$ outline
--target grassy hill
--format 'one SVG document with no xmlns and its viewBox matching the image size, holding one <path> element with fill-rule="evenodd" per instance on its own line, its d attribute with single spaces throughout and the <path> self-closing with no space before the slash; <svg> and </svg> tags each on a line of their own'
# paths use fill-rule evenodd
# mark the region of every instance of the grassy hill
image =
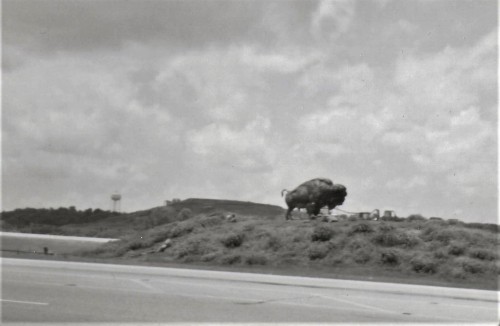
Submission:
<svg viewBox="0 0 500 326">
<path fill-rule="evenodd" d="M 217 214 L 235 214 L 241 216 L 266 216 L 274 218 L 284 215 L 284 209 L 278 206 L 257 203 L 228 200 L 190 198 L 178 203 L 168 206 L 163 206 L 137 212 L 121 214 L 107 211 L 89 209 L 82 211 L 77 211 L 74 207 L 53 209 L 35 209 L 31 208 L 19 209 L 8 212 L 2 212 L 2 221 L 1 230 L 6 231 L 32 233 L 115 238 L 119 238 L 134 234 L 138 231 L 147 230 L 157 226 L 185 219 L 191 216 Z"/>
<path fill-rule="evenodd" d="M 421 283 L 497 289 L 500 266 L 498 254 L 498 225 L 470 224 L 454 221 L 419 220 L 391 221 L 344 221 L 329 223 L 309 219 L 295 212 L 293 221 L 285 221 L 283 208 L 277 206 L 226 200 L 188 199 L 166 207 L 159 207 L 129 214 L 113 215 L 88 223 L 69 224 L 57 227 L 60 233 L 69 235 L 94 236 L 122 239 L 93 250 L 79 252 L 82 257 L 109 259 L 151 264 L 187 264 L 212 268 L 327 276 Z M 235 218 L 227 218 L 234 214 Z"/>
</svg>

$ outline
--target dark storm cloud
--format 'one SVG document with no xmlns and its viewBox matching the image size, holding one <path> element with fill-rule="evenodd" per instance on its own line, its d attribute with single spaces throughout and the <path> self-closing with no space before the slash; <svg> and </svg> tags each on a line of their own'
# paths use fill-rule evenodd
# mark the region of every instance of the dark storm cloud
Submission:
<svg viewBox="0 0 500 326">
<path fill-rule="evenodd" d="M 5 44 L 14 44 L 25 48 L 46 51 L 74 51 L 117 48 L 128 42 L 148 43 L 152 41 L 177 46 L 197 47 L 202 45 L 228 42 L 234 39 L 251 37 L 252 33 L 257 31 L 261 7 L 248 2 L 232 1 L 73 1 L 50 0 L 31 1 L 3 1 L 3 36 Z"/>
</svg>

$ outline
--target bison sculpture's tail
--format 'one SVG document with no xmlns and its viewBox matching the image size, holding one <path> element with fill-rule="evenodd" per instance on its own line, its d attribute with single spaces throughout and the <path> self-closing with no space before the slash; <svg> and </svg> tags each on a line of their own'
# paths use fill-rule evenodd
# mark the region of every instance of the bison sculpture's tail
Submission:
<svg viewBox="0 0 500 326">
<path fill-rule="evenodd" d="M 281 191 L 281 196 L 283 197 L 285 192 L 288 192 L 288 190 L 284 189 Z"/>
</svg>

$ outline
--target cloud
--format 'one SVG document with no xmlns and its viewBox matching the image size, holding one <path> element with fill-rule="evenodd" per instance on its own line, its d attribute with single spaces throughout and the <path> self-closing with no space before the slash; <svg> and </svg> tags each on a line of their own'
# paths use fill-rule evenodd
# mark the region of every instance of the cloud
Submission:
<svg viewBox="0 0 500 326">
<path fill-rule="evenodd" d="M 146 168 L 155 157 L 156 153 L 165 149 L 178 147 L 178 129 L 169 114 L 158 106 L 142 106 L 136 99 L 136 89 L 127 77 L 127 71 L 119 73 L 110 66 L 76 57 L 57 56 L 50 59 L 27 62 L 22 66 L 4 75 L 3 82 L 5 93 L 3 97 L 5 108 L 4 113 L 3 144 L 4 156 L 3 167 L 6 172 L 3 179 L 6 192 L 3 203 L 8 205 L 20 198 L 29 201 L 36 196 L 41 204 L 45 202 L 51 205 L 59 205 L 57 197 L 61 195 L 60 201 L 64 202 L 66 196 L 59 192 L 75 195 L 86 193 L 87 202 L 95 202 L 102 191 L 106 193 L 115 190 L 107 188 L 124 187 L 124 183 L 143 183 L 146 179 Z M 81 196 L 79 202 L 86 201 Z"/>
<path fill-rule="evenodd" d="M 400 58 L 397 64 L 395 78 L 396 84 L 409 98 L 412 102 L 411 110 L 422 116 L 433 117 L 432 111 L 447 111 L 453 113 L 458 109 L 472 105 L 479 101 L 479 95 L 485 91 L 492 92 L 496 82 L 496 67 L 497 63 L 495 33 L 491 32 L 471 49 L 456 49 L 448 47 L 437 54 L 417 57 L 412 55 Z"/>
<path fill-rule="evenodd" d="M 384 75 L 365 64 L 337 66 L 317 65 L 303 74 L 299 82 L 310 98 L 322 97 L 323 102 L 316 102 L 314 112 L 305 116 L 296 123 L 301 126 L 301 138 L 304 145 L 296 148 L 311 153 L 328 153 L 322 159 L 338 167 L 345 161 L 354 160 L 351 169 L 364 169 L 365 174 L 358 179 L 352 178 L 352 170 L 342 166 L 343 173 L 350 176 L 351 189 L 368 202 L 373 202 L 373 189 L 363 189 L 363 179 L 373 173 L 372 184 L 385 184 L 394 201 L 400 200 L 417 209 L 422 205 L 403 196 L 414 196 L 416 191 L 423 197 L 430 188 L 441 193 L 452 206 L 459 206 L 481 193 L 495 194 L 496 180 L 490 176 L 496 165 L 496 154 L 491 150 L 496 141 L 494 120 L 490 120 L 495 102 L 490 83 L 495 84 L 496 47 L 491 32 L 471 47 L 457 48 L 449 47 L 437 53 L 401 55 L 394 67 L 394 74 L 386 79 Z M 427 200 L 438 206 L 437 198 Z M 444 214 L 445 209 L 440 208 L 435 214 Z M 365 162 L 364 168 L 358 164 L 358 160 Z M 352 185 L 361 182 L 353 190 Z M 494 204 L 487 205 L 494 210 Z"/>
<path fill-rule="evenodd" d="M 496 143 L 496 129 L 494 108 L 496 100 L 491 86 L 496 84 L 496 63 L 497 49 L 492 37 L 496 33 L 490 32 L 471 48 L 447 48 L 433 55 L 411 56 L 402 59 L 397 63 L 394 78 L 399 100 L 391 105 L 391 112 L 404 116 L 405 124 L 398 123 L 400 127 L 406 124 L 406 128 L 386 133 L 382 139 L 388 145 L 402 149 L 410 154 L 417 172 L 432 176 L 429 186 L 440 190 L 444 198 L 453 206 L 460 207 L 466 202 L 480 203 L 492 211 L 496 210 L 494 202 L 487 202 L 477 197 L 481 194 L 490 197 L 497 193 L 495 175 L 497 160 L 496 153 L 492 150 Z M 461 211 L 461 214 L 471 214 L 470 207 Z"/>
<path fill-rule="evenodd" d="M 293 73 L 305 68 L 310 65 L 320 60 L 321 56 L 317 53 L 303 53 L 296 51 L 288 51 L 285 53 L 257 53 L 255 49 L 246 47 L 241 50 L 241 58 L 243 63 L 245 64 L 263 71 L 267 71 L 283 73 Z"/>
<path fill-rule="evenodd" d="M 335 154 L 347 151 L 366 152 L 370 151 L 368 144 L 384 129 L 388 118 L 387 112 L 378 108 L 376 104 L 380 99 L 377 94 L 376 77 L 374 71 L 364 63 L 357 65 L 346 65 L 338 67 L 330 67 L 326 65 L 319 65 L 309 70 L 301 76 L 298 82 L 309 98 L 322 98 L 323 102 L 317 102 L 312 108 L 311 113 L 307 113 L 303 118 L 297 120 L 297 129 L 301 130 L 301 138 L 311 143 L 319 142 L 324 145 L 329 143 L 338 144 L 335 148 Z"/>
<path fill-rule="evenodd" d="M 401 190 L 405 191 L 410 190 L 414 191 L 414 188 L 420 188 L 421 192 L 428 184 L 428 183 L 425 177 L 421 176 L 414 176 L 407 179 L 401 178 L 396 178 L 388 181 L 385 186 L 386 187 L 397 190 L 401 191 Z"/>
<path fill-rule="evenodd" d="M 348 30 L 351 24 L 355 11 L 354 2 L 346 0 L 321 0 L 313 15 L 311 27 L 312 34 L 319 39 L 328 42 L 333 40 Z"/>
<path fill-rule="evenodd" d="M 210 160 L 213 164 L 233 167 L 240 170 L 253 172 L 271 169 L 274 159 L 274 152 L 269 146 L 269 132 L 271 127 L 271 123 L 268 118 L 258 117 L 253 121 L 249 122 L 243 129 L 235 129 L 225 125 L 211 124 L 200 130 L 192 130 L 188 136 L 188 145 L 194 153 L 203 160 Z"/>
<path fill-rule="evenodd" d="M 489 34 L 474 47 L 470 49 L 454 49 L 448 48 L 433 56 L 424 56 L 420 58 L 410 57 L 401 59 L 396 66 L 395 82 L 402 100 L 398 107 L 392 109 L 414 126 L 409 130 L 399 132 L 400 141 L 396 143 L 410 149 L 415 148 L 412 144 L 411 139 L 418 139 L 423 145 L 418 147 L 419 151 L 425 149 L 429 149 L 432 163 L 436 168 L 440 166 L 450 167 L 470 161 L 491 145 L 495 138 L 494 127 L 489 119 L 492 103 L 491 98 L 481 96 L 487 90 L 495 75 L 496 49 Z M 428 161 L 422 158 L 422 153 L 417 154 L 421 162 Z M 470 78 L 473 76 L 481 76 L 481 78 Z"/>
<path fill-rule="evenodd" d="M 344 208 L 354 211 L 388 207 L 396 208 L 399 214 L 418 213 L 447 216 L 461 210 L 462 217 L 480 211 L 484 220 L 497 211 L 489 196 L 496 192 L 496 163 L 497 93 L 497 32 L 491 20 L 484 19 L 485 9 L 467 12 L 473 4 L 450 5 L 446 15 L 422 3 L 330 1 L 225 2 L 129 1 L 117 7 L 115 2 L 89 1 L 48 1 L 31 4 L 8 0 L 4 6 L 3 129 L 4 206 L 11 208 L 27 205 L 68 205 L 108 207 L 109 194 L 118 189 L 124 196 L 124 209 L 145 209 L 172 197 L 200 197 L 227 198 L 284 204 L 278 192 L 314 177 L 325 176 L 348 187 L 349 196 Z M 453 32 L 462 21 L 466 32 Z M 440 27 L 445 20 L 453 24 Z"/>
</svg>

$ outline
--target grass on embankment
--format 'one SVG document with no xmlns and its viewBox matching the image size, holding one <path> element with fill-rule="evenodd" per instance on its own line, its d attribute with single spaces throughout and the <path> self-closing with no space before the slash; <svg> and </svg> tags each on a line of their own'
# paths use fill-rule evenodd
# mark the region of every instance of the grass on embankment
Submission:
<svg viewBox="0 0 500 326">
<path fill-rule="evenodd" d="M 154 211 L 156 222 L 141 230 L 130 232 L 120 241 L 106 244 L 94 250 L 82 252 L 84 257 L 118 258 L 157 263 L 186 263 L 230 269 L 253 268 L 264 271 L 300 269 L 326 275 L 333 272 L 346 276 L 369 276 L 405 279 L 413 283 L 426 283 L 430 280 L 483 288 L 497 289 L 500 267 L 498 253 L 498 231 L 469 228 L 462 224 L 443 221 L 416 221 L 392 222 L 370 221 L 343 221 L 329 224 L 318 221 L 297 220 L 285 221 L 282 214 L 254 215 L 238 213 L 233 223 L 225 218 L 226 212 L 192 210 L 179 206 L 175 208 L 164 208 Z M 156 251 L 166 239 L 171 239 L 171 245 L 162 252 Z"/>
</svg>

